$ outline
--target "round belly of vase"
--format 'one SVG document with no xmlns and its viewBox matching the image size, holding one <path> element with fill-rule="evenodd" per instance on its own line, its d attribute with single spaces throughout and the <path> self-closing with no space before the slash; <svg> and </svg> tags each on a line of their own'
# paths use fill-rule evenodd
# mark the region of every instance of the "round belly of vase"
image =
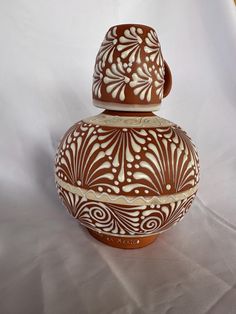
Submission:
<svg viewBox="0 0 236 314">
<path fill-rule="evenodd" d="M 199 170 L 198 157 L 194 145 L 184 131 L 174 124 L 157 116 L 145 117 L 121 117 L 101 114 L 77 123 L 66 133 L 58 149 L 56 159 L 56 181 L 59 195 L 70 213 L 86 227 L 95 238 L 109 245 L 122 248 L 136 248 L 145 246 L 153 242 L 158 234 L 166 230 L 179 221 L 189 209 L 197 191 L 197 185 L 199 178 Z"/>
</svg>

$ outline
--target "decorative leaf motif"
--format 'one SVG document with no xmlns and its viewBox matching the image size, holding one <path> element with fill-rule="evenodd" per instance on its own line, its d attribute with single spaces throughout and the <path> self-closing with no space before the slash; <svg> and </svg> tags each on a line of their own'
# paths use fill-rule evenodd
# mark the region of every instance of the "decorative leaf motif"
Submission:
<svg viewBox="0 0 236 314">
<path fill-rule="evenodd" d="M 98 97 L 99 98 L 101 98 L 101 88 L 103 80 L 102 66 L 102 62 L 101 61 L 96 64 L 95 65 L 94 73 L 93 78 L 93 87 L 92 87 L 94 95 Z"/>
<path fill-rule="evenodd" d="M 142 38 L 138 35 L 141 35 L 143 32 L 142 28 L 130 27 L 131 28 L 124 31 L 124 35 L 119 38 L 119 43 L 120 43 L 117 47 L 117 51 L 122 51 L 121 55 L 122 59 L 129 57 L 129 62 L 132 63 L 136 61 L 137 63 L 141 63 L 140 48 L 141 42 L 142 44 Z"/>
<path fill-rule="evenodd" d="M 156 88 L 156 91 L 155 92 L 157 96 L 161 99 L 163 98 L 164 87 L 165 79 L 164 80 L 165 73 L 164 66 L 159 68 L 159 71 L 154 71 L 156 76 L 156 80 L 155 80 L 154 84 Z"/>
<path fill-rule="evenodd" d="M 176 126 L 170 126 L 147 129 L 142 128 L 106 127 L 81 122 L 71 129 L 66 136 L 58 150 L 56 161 L 56 173 L 58 178 L 72 185 L 102 193 L 114 194 L 118 195 L 121 191 L 126 195 L 167 195 L 171 193 L 175 193 L 182 192 L 194 187 L 198 183 L 199 175 L 198 156 L 186 133 Z"/>
<path fill-rule="evenodd" d="M 111 64 L 113 61 L 113 55 L 116 48 L 117 41 L 118 41 L 116 37 L 117 37 L 117 32 L 116 34 L 117 27 L 111 28 L 108 32 L 106 37 L 102 43 L 102 44 L 98 53 L 98 60 L 102 59 L 102 65 L 104 68 L 106 60 Z"/>
<path fill-rule="evenodd" d="M 163 64 L 163 59 L 161 54 L 160 45 L 155 31 L 151 30 L 150 31 L 145 39 L 146 44 L 144 48 L 144 51 L 150 55 L 146 57 L 147 61 L 149 61 L 149 57 L 152 62 L 156 61 L 159 66 L 162 66 Z"/>
<path fill-rule="evenodd" d="M 152 74 L 151 75 L 152 68 L 148 69 L 148 67 L 146 63 L 144 63 L 143 65 L 143 69 L 142 67 L 138 67 L 137 72 L 132 74 L 132 80 L 129 85 L 133 88 L 134 88 L 134 93 L 135 95 L 139 95 L 139 98 L 142 100 L 146 99 L 149 103 L 151 99 L 153 85 L 153 81 Z"/>
<path fill-rule="evenodd" d="M 119 62 L 117 64 L 113 63 L 110 68 L 106 69 L 106 75 L 103 80 L 106 85 L 107 85 L 106 89 L 107 93 L 111 93 L 112 97 L 114 98 L 119 97 L 120 102 L 125 100 L 125 88 L 128 83 L 129 83 L 130 79 L 126 74 L 125 70 L 121 62 L 117 61 Z"/>
<path fill-rule="evenodd" d="M 125 172 L 125 168 L 127 163 L 131 163 L 135 161 L 135 158 L 140 158 L 139 154 L 142 149 L 142 145 L 146 144 L 146 140 L 147 132 L 143 129 L 138 130 L 132 129 L 128 130 L 127 128 L 118 128 L 114 130 L 109 130 L 99 129 L 99 134 L 98 140 L 102 142 L 101 147 L 104 151 L 106 156 L 109 156 L 112 160 L 112 166 L 116 168 L 115 174 L 117 172 L 117 180 L 121 183 L 125 182 L 125 181 L 130 174 Z M 126 146 L 126 150 L 122 153 L 122 150 Z"/>
</svg>

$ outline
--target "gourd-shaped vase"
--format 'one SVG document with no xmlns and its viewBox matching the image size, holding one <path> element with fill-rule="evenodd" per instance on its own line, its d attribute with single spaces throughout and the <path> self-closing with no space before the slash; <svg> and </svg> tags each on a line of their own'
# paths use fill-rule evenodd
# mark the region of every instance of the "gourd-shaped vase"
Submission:
<svg viewBox="0 0 236 314">
<path fill-rule="evenodd" d="M 78 122 L 67 131 L 60 144 L 56 156 L 56 183 L 59 195 L 71 215 L 87 228 L 91 235 L 102 242 L 115 247 L 124 248 L 139 248 L 147 245 L 154 241 L 159 234 L 165 231 L 180 221 L 191 205 L 198 189 L 199 173 L 199 163 L 196 149 L 188 135 L 177 125 L 154 114 L 159 108 L 163 97 L 167 96 L 171 88 L 171 72 L 163 57 L 157 35 L 154 29 L 144 25 L 126 24 L 111 27 L 108 31 L 97 54 L 94 71 L 92 92 L 94 105 L 105 110 L 101 113 Z"/>
</svg>

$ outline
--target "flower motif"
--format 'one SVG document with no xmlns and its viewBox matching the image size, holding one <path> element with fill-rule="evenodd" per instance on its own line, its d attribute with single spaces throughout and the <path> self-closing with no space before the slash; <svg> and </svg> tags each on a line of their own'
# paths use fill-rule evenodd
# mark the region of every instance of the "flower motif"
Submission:
<svg viewBox="0 0 236 314">
<path fill-rule="evenodd" d="M 95 66 L 93 78 L 93 87 L 92 87 L 94 95 L 98 97 L 99 98 L 101 98 L 101 86 L 103 81 L 102 66 L 102 61 L 99 61 Z"/>
<path fill-rule="evenodd" d="M 117 32 L 116 34 L 117 27 L 113 27 L 115 28 L 110 29 L 102 44 L 98 53 L 98 59 L 102 59 L 102 65 L 104 68 L 107 58 L 110 65 L 113 61 L 113 57 L 114 51 L 116 47 L 117 41 L 116 36 L 117 38 Z"/>
<path fill-rule="evenodd" d="M 107 93 L 111 93 L 112 97 L 115 98 L 119 95 L 120 102 L 125 100 L 125 88 L 128 83 L 129 83 L 130 79 L 130 78 L 126 76 L 126 73 L 122 63 L 121 63 L 119 58 L 118 57 L 118 62 L 117 64 L 113 63 L 110 68 L 106 69 L 106 75 L 103 80 L 106 85 L 107 85 L 106 89 Z"/>
<path fill-rule="evenodd" d="M 156 92 L 155 90 L 157 97 L 158 95 L 161 100 L 163 97 L 164 85 L 165 81 L 164 76 L 165 76 L 165 72 L 164 67 L 160 67 L 158 71 L 156 69 L 154 72 L 156 76 L 156 80 L 155 80 L 154 84 L 156 88 Z"/>
<path fill-rule="evenodd" d="M 148 68 L 147 64 L 145 63 L 144 62 L 143 67 L 144 68 L 138 67 L 137 72 L 132 74 L 132 80 L 129 85 L 133 88 L 134 88 L 134 94 L 139 96 L 140 99 L 143 100 L 146 98 L 147 101 L 150 102 L 153 85 L 153 79 L 151 71 L 152 73 L 153 68 Z"/>
<path fill-rule="evenodd" d="M 144 51 L 148 54 L 150 54 L 150 56 L 148 56 L 147 55 L 146 60 L 149 61 L 149 57 L 152 62 L 155 60 L 156 60 L 157 64 L 161 66 L 163 65 L 163 60 L 160 49 L 160 45 L 155 31 L 151 30 L 150 31 L 145 39 L 146 44 L 144 48 Z"/>
<path fill-rule="evenodd" d="M 118 51 L 122 51 L 121 56 L 124 59 L 129 56 L 129 62 L 133 62 L 136 61 L 137 63 L 141 63 L 140 52 L 140 46 L 142 42 L 142 40 L 140 36 L 138 36 L 144 32 L 141 28 L 131 27 L 129 28 L 131 29 L 126 29 L 124 32 L 124 36 L 121 36 L 119 40 L 120 44 L 116 47 Z"/>
</svg>

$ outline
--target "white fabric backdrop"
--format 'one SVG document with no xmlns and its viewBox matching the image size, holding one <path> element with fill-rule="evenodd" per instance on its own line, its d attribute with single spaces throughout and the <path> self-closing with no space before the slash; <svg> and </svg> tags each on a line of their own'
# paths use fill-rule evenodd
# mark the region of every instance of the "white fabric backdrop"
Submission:
<svg viewBox="0 0 236 314">
<path fill-rule="evenodd" d="M 0 5 L 0 102 L 1 109 L 0 142 L 0 310 L 1 314 L 42 313 L 48 314 L 89 313 L 118 314 L 135 313 L 199 314 L 203 313 L 228 314 L 236 312 L 236 130 L 236 77 L 236 27 L 235 6 L 233 0 L 192 0 L 170 1 L 161 0 L 97 1 L 60 0 L 54 1 L 13 0 L 7 1 L 1 0 Z M 121 23 L 138 23 L 150 25 L 157 30 L 164 55 L 173 73 L 173 91 L 163 102 L 160 115 L 179 124 L 191 135 L 199 150 L 201 165 L 201 178 L 198 196 L 189 214 L 176 227 L 162 235 L 153 245 L 140 250 L 128 251 L 110 248 L 91 238 L 67 213 L 58 199 L 54 185 L 53 162 L 56 147 L 60 138 L 71 125 L 82 118 L 101 111 L 91 106 L 91 83 L 95 56 L 106 31 L 110 26 Z"/>
</svg>

